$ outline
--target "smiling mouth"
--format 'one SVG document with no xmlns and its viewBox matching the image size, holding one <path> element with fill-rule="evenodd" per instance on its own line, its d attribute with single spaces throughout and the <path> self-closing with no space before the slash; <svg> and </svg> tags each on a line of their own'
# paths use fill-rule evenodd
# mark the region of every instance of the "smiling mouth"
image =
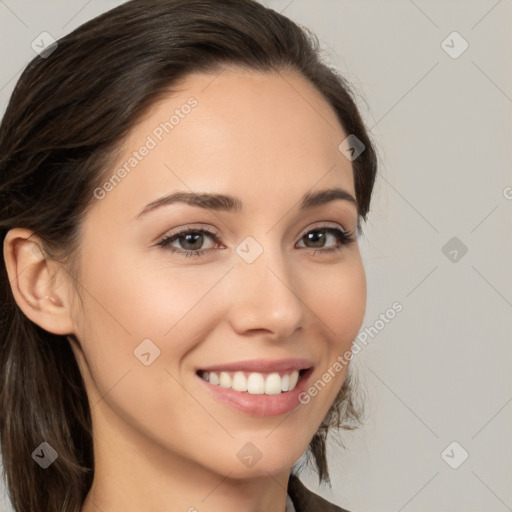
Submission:
<svg viewBox="0 0 512 512">
<path fill-rule="evenodd" d="M 198 370 L 197 375 L 204 380 L 212 385 L 244 393 L 255 395 L 276 395 L 286 393 L 295 389 L 298 382 L 305 374 L 311 373 L 312 368 L 281 372 L 268 372 L 264 373 L 260 372 L 232 371 L 212 371 Z"/>
</svg>

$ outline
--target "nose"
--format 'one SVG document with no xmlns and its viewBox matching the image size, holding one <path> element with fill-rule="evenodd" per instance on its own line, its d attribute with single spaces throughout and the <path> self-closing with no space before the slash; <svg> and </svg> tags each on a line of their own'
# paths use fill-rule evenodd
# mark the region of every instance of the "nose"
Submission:
<svg viewBox="0 0 512 512">
<path fill-rule="evenodd" d="M 264 250 L 262 254 L 252 263 L 248 263 L 242 259 L 237 260 L 234 269 L 230 272 L 231 288 L 228 318 L 233 329 L 240 335 L 246 334 L 250 331 L 260 331 L 270 338 L 276 340 L 289 338 L 297 329 L 304 328 L 307 315 L 307 298 L 300 296 L 305 293 L 298 273 L 279 251 Z"/>
</svg>

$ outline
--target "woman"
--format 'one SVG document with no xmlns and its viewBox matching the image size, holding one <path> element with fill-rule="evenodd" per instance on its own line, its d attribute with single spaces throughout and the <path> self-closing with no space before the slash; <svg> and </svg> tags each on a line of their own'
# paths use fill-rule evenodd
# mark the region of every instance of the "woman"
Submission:
<svg viewBox="0 0 512 512">
<path fill-rule="evenodd" d="M 366 303 L 366 281 L 357 241 L 361 220 L 366 220 L 377 166 L 375 152 L 346 82 L 319 60 L 315 40 L 287 18 L 251 0 L 132 0 L 87 23 L 57 42 L 58 46 L 32 61 L 18 82 L 0 127 L 0 226 L 4 247 L 1 275 L 2 302 L 0 435 L 7 484 L 15 511 L 117 511 L 342 510 L 306 489 L 298 478 L 296 462 L 307 448 L 322 481 L 327 481 L 326 436 L 331 427 L 351 428 L 357 418 L 347 374 L 351 344 L 361 325 Z"/>
</svg>

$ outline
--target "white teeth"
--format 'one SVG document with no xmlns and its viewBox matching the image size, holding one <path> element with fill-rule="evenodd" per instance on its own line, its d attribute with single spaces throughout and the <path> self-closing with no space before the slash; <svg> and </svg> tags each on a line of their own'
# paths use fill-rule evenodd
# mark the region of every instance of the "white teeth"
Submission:
<svg viewBox="0 0 512 512">
<path fill-rule="evenodd" d="M 286 374 L 281 378 L 281 391 L 288 391 L 289 389 L 289 376 L 290 375 Z"/>
<path fill-rule="evenodd" d="M 221 372 L 220 374 L 219 381 L 220 386 L 224 388 L 231 388 L 231 378 L 229 374 L 225 372 Z"/>
<path fill-rule="evenodd" d="M 264 374 L 256 372 L 252 372 L 247 376 L 243 371 L 238 371 L 233 374 L 229 372 L 223 371 L 219 373 L 213 372 L 202 372 L 201 377 L 211 384 L 225 388 L 230 388 L 240 392 L 247 392 L 250 394 L 261 394 L 274 395 L 293 390 L 296 386 L 299 376 L 299 371 L 295 370 L 292 372 L 281 376 L 277 372 L 269 374 Z"/>
<path fill-rule="evenodd" d="M 248 393 L 253 394 L 264 394 L 264 378 L 262 374 L 258 373 L 250 373 L 248 380 Z"/>
<path fill-rule="evenodd" d="M 232 389 L 236 390 L 237 391 L 244 392 L 248 390 L 248 386 L 247 379 L 244 374 L 243 372 L 235 372 L 232 382 Z"/>
<path fill-rule="evenodd" d="M 296 370 L 291 373 L 289 381 L 289 388 L 290 390 L 294 389 L 297 383 L 299 375 L 299 372 Z"/>
<path fill-rule="evenodd" d="M 268 375 L 265 381 L 265 394 L 270 395 L 277 394 L 281 394 L 281 376 L 277 373 L 273 373 Z"/>
</svg>

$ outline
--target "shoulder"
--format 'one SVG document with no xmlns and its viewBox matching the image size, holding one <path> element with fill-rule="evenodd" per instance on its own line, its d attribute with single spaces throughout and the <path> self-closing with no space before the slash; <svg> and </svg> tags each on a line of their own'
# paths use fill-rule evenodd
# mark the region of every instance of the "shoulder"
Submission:
<svg viewBox="0 0 512 512">
<path fill-rule="evenodd" d="M 288 485 L 288 493 L 294 504 L 296 512 L 350 512 L 333 504 L 306 488 L 296 475 L 291 474 Z"/>
</svg>

